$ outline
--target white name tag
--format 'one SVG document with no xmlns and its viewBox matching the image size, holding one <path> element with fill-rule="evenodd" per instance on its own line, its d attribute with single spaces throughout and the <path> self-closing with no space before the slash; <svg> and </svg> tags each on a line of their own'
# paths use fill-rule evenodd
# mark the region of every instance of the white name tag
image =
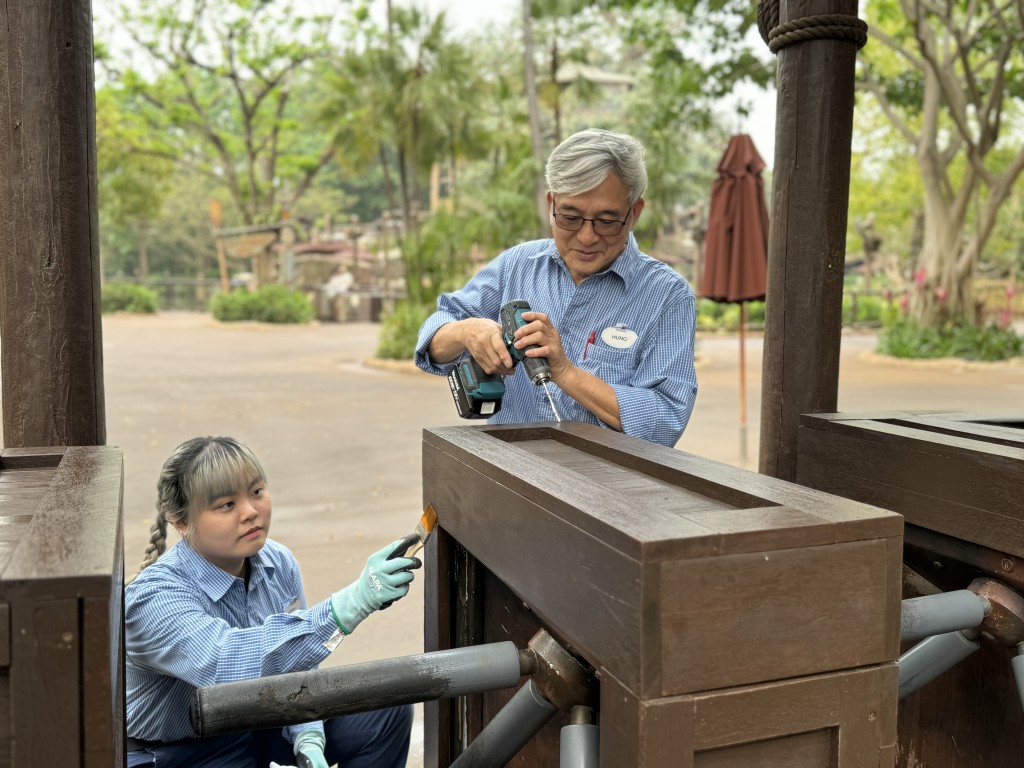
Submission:
<svg viewBox="0 0 1024 768">
<path fill-rule="evenodd" d="M 609 346 L 619 349 L 627 349 L 633 346 L 639 338 L 635 331 L 618 327 L 607 327 L 602 331 L 601 336 L 602 341 Z"/>
</svg>

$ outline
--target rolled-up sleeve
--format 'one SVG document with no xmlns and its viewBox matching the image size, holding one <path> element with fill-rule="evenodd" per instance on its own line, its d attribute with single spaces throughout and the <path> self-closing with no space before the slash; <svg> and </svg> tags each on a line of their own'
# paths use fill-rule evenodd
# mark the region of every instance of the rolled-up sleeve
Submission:
<svg viewBox="0 0 1024 768">
<path fill-rule="evenodd" d="M 693 409 L 698 388 L 694 362 L 694 346 L 696 317 L 695 300 L 692 292 L 680 289 L 672 293 L 646 346 L 638 367 L 627 384 L 612 384 L 619 404 L 621 425 L 625 434 L 673 447 L 685 429 Z"/>
<path fill-rule="evenodd" d="M 508 251 L 493 260 L 482 269 L 460 290 L 443 294 L 438 298 L 438 309 L 424 323 L 419 333 L 414 359 L 417 366 L 428 373 L 446 375 L 454 368 L 461 355 L 450 361 L 437 363 L 431 359 L 428 350 L 433 338 L 440 328 L 449 323 L 473 317 L 497 318 L 502 304 L 502 274 L 507 256 Z"/>
</svg>

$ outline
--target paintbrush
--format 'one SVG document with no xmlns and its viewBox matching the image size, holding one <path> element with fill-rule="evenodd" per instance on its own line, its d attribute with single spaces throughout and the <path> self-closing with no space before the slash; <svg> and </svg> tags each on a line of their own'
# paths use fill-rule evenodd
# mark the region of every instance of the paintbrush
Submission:
<svg viewBox="0 0 1024 768">
<path fill-rule="evenodd" d="M 423 548 L 432 533 L 437 522 L 437 516 L 432 506 L 428 503 L 413 533 L 405 537 L 391 554 L 389 559 L 399 556 L 412 557 Z"/>
</svg>

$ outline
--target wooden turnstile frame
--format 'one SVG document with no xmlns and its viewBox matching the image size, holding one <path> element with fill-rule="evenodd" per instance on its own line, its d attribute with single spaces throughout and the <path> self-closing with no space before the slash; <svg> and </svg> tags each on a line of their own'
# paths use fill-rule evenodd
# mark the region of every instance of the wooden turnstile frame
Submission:
<svg viewBox="0 0 1024 768">
<path fill-rule="evenodd" d="M 439 530 L 429 546 L 426 575 L 426 651 L 509 638 L 521 646 L 541 625 L 592 668 L 599 682 L 602 765 L 737 767 L 756 756 L 759 765 L 855 768 L 892 765 L 895 745 L 896 657 L 898 653 L 902 520 L 901 516 L 581 423 L 426 429 L 423 446 L 424 500 L 437 510 Z M 499 693 L 426 705 L 426 766 L 445 768 L 511 694 Z M 513 765 L 557 766 L 557 731 L 565 720 L 557 718 L 514 760 Z"/>
<path fill-rule="evenodd" d="M 124 764 L 124 721 L 122 453 L 114 447 L 51 447 L 0 449 L 0 766 L 59 766 L 63 768 L 118 768 Z"/>
</svg>

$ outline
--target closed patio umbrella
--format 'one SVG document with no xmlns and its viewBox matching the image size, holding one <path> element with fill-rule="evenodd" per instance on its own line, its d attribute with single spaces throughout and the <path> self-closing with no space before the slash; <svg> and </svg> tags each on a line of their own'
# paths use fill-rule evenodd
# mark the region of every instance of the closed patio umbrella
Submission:
<svg viewBox="0 0 1024 768">
<path fill-rule="evenodd" d="M 748 134 L 738 134 L 730 138 L 727 148 L 717 167 L 718 177 L 713 184 L 707 226 L 703 271 L 699 291 L 701 296 L 718 302 L 737 303 L 740 307 L 739 355 L 740 397 L 740 442 L 741 460 L 746 460 L 745 328 L 746 322 L 745 302 L 764 299 L 766 293 L 767 271 L 768 216 L 761 173 L 766 166 Z"/>
</svg>

